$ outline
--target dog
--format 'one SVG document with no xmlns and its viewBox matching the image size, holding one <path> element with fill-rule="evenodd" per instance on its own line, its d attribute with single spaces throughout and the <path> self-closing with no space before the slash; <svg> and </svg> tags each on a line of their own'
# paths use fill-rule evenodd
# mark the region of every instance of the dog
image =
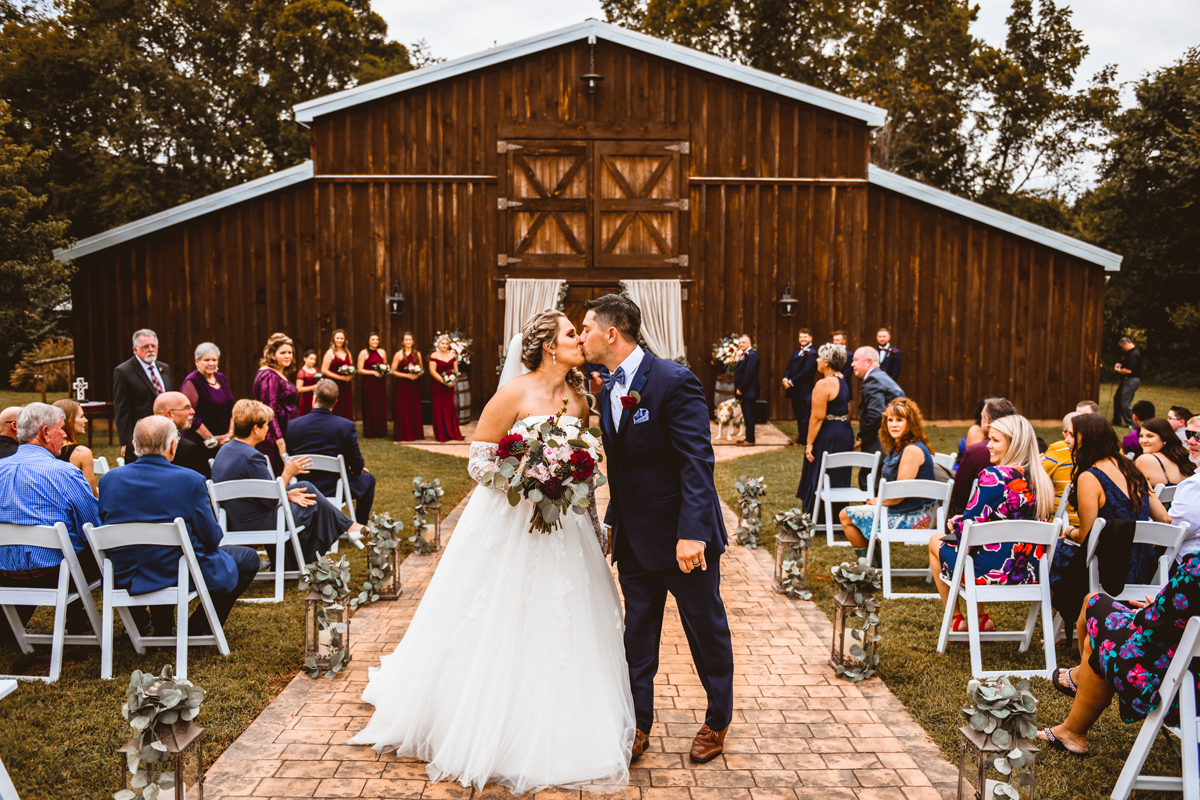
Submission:
<svg viewBox="0 0 1200 800">
<path fill-rule="evenodd" d="M 734 429 L 738 428 L 738 437 L 744 437 L 745 425 L 740 401 L 734 397 L 717 405 L 715 410 L 718 423 L 717 439 L 719 440 L 727 424 L 728 426 L 727 440 L 732 440 L 734 435 Z"/>
</svg>

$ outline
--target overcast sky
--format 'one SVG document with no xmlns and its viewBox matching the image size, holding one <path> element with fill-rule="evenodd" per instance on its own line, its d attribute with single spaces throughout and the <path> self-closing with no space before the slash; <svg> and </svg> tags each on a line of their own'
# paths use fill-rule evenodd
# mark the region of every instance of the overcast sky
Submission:
<svg viewBox="0 0 1200 800">
<path fill-rule="evenodd" d="M 591 17 L 604 19 L 599 0 L 439 0 L 427 4 L 403 0 L 374 0 L 371 6 L 387 20 L 391 37 L 407 43 L 425 38 L 434 57 L 454 58 L 576 23 Z M 1071 0 L 1065 4 L 1073 9 L 1075 25 L 1083 31 L 1085 43 L 1092 49 L 1079 77 L 1085 82 L 1106 63 L 1117 63 L 1119 81 L 1135 81 L 1153 69 L 1175 62 L 1189 46 L 1200 45 L 1200 0 Z M 1004 21 L 1011 6 L 1010 0 L 977 0 L 981 10 L 975 28 L 976 35 L 993 44 L 1002 44 L 1005 31 Z M 1128 90 L 1122 94 L 1129 101 Z"/>
</svg>

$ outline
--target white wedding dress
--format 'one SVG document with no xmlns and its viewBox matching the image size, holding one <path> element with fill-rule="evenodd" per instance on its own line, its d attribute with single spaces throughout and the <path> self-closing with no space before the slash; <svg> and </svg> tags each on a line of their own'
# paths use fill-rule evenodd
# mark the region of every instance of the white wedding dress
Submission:
<svg viewBox="0 0 1200 800">
<path fill-rule="evenodd" d="M 628 760 L 636 727 L 623 644 L 623 620 L 616 587 L 588 515 L 569 513 L 552 535 L 528 532 L 533 507 L 527 500 L 511 507 L 505 493 L 479 485 L 469 501 L 401 643 L 371 671 L 363 700 L 376 706 L 369 724 L 350 741 L 426 761 L 431 781 L 451 778 L 479 790 L 492 781 L 519 795 L 555 786 L 597 792 L 615 792 L 628 784 Z M 477 481 L 496 463 L 496 444 L 473 443 L 469 471 Z"/>
</svg>

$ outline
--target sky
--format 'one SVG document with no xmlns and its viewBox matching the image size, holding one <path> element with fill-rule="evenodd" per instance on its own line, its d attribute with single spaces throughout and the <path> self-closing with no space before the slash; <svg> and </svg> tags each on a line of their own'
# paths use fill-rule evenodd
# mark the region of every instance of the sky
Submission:
<svg viewBox="0 0 1200 800">
<path fill-rule="evenodd" d="M 604 19 L 599 0 L 441 0 L 419 4 L 409 0 L 373 0 L 372 7 L 388 21 L 390 37 L 407 44 L 425 38 L 433 55 L 447 60 L 580 22 L 590 17 Z M 1107 63 L 1117 63 L 1119 82 L 1134 82 L 1154 69 L 1175 62 L 1189 46 L 1200 46 L 1200 0 L 1071 0 L 1064 4 L 1073 10 L 1073 19 L 1091 50 L 1079 73 L 1083 83 Z M 980 8 L 975 34 L 992 44 L 1002 44 L 1011 0 L 976 0 Z M 1127 104 L 1132 96 L 1127 88 L 1121 95 Z"/>
</svg>

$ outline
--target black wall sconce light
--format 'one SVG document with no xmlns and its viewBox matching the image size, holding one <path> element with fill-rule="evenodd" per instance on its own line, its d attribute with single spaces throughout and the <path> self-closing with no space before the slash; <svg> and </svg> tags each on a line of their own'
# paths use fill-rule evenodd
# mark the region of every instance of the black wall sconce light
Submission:
<svg viewBox="0 0 1200 800">
<path fill-rule="evenodd" d="M 780 310 L 783 317 L 788 318 L 793 317 L 796 313 L 799 303 L 798 299 L 792 296 L 791 291 L 791 285 L 789 281 L 782 296 L 779 300 Z"/>
<path fill-rule="evenodd" d="M 393 316 L 398 316 L 403 314 L 405 302 L 405 298 L 403 294 L 400 290 L 400 285 L 398 281 L 394 281 L 392 285 L 392 294 L 385 298 L 385 304 L 388 313 Z"/>
</svg>

